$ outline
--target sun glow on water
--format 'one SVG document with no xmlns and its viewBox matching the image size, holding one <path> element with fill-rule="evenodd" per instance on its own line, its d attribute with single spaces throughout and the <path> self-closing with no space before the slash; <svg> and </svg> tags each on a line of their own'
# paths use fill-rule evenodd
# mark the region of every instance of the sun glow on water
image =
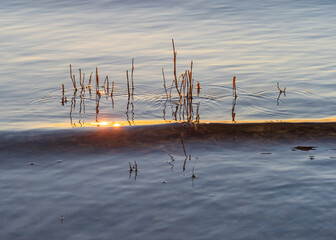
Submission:
<svg viewBox="0 0 336 240">
<path fill-rule="evenodd" d="M 91 125 L 104 126 L 110 125 L 109 124 L 109 122 L 92 122 Z"/>
</svg>

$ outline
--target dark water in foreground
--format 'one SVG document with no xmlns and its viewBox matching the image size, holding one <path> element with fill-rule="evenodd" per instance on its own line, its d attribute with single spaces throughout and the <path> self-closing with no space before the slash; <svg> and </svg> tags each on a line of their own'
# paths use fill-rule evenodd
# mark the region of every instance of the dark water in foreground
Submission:
<svg viewBox="0 0 336 240">
<path fill-rule="evenodd" d="M 94 129 L 84 131 L 77 129 L 65 131 L 31 131 L 1 135 L 0 168 L 0 239 L 197 239 L 334 239 L 336 217 L 334 196 L 336 183 L 336 141 L 334 124 L 292 124 L 199 125 L 197 132 L 192 126 L 177 124 L 159 126 Z M 138 171 L 129 171 L 129 163 L 138 164 Z M 96 150 L 91 152 L 90 146 Z"/>
</svg>

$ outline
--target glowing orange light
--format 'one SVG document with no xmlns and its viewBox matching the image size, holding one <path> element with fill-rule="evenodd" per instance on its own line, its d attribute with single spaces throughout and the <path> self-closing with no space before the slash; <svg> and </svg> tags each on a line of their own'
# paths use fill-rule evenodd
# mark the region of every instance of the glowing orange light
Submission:
<svg viewBox="0 0 336 240">
<path fill-rule="evenodd" d="M 114 126 L 112 127 L 118 127 L 122 126 L 118 123 L 116 123 L 112 125 Z"/>
<path fill-rule="evenodd" d="M 108 122 L 94 122 L 90 124 L 93 125 L 99 125 L 104 126 L 108 125 Z"/>
</svg>

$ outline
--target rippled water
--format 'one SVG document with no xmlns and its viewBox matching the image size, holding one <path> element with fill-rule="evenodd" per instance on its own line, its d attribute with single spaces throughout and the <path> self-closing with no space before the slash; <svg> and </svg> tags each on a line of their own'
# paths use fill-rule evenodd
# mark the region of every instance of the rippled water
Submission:
<svg viewBox="0 0 336 240">
<path fill-rule="evenodd" d="M 110 101 L 101 101 L 101 118 L 110 121 L 126 121 L 127 92 L 125 71 L 131 69 L 131 59 L 135 58 L 135 79 L 134 120 L 162 120 L 165 100 L 161 68 L 165 69 L 168 86 L 173 80 L 173 59 L 171 39 L 174 38 L 177 51 L 177 69 L 179 74 L 189 67 L 190 60 L 194 61 L 194 78 L 201 83 L 202 88 L 200 96 L 194 99 L 194 103 L 200 103 L 200 119 L 217 121 L 231 120 L 232 98 L 232 77 L 237 75 L 238 97 L 235 108 L 237 121 L 248 120 L 317 119 L 334 116 L 334 95 L 336 68 L 334 61 L 336 35 L 333 28 L 336 22 L 334 1 L 279 1 L 270 3 L 266 1 L 199 1 L 195 2 L 159 1 L 101 1 L 94 3 L 86 1 L 29 1 L 12 1 L 1 3 L 0 42 L 2 57 L 0 61 L 1 87 L 1 129 L 25 129 L 53 123 L 69 123 L 70 102 L 61 106 L 61 84 L 65 83 L 66 97 L 70 100 L 73 95 L 72 85 L 69 75 L 69 63 L 73 66 L 78 81 L 78 67 L 86 74 L 86 79 L 98 67 L 102 82 L 107 74 L 110 80 L 115 82 L 116 100 L 113 110 Z M 87 100 L 86 112 L 74 120 L 78 125 L 79 120 L 89 122 L 95 121 L 95 101 Z M 276 82 L 287 88 L 286 96 L 281 96 L 279 102 Z M 175 120 L 170 116 L 166 120 Z"/>
<path fill-rule="evenodd" d="M 336 6 L 333 1 L 266 1 L 262 0 L 250 1 L 117 1 L 110 0 L 94 1 L 14 1 L 0 2 L 0 195 L 0 239 L 248 239 L 334 239 L 335 214 L 334 209 L 336 141 L 334 124 L 290 124 L 284 123 L 244 124 L 252 120 L 262 121 L 327 119 L 335 123 L 335 40 Z M 195 91 L 192 106 L 179 107 L 178 98 L 173 87 L 172 99 L 168 101 L 163 87 L 162 68 L 164 68 L 169 93 L 173 77 L 173 64 L 172 37 L 175 41 L 178 75 L 188 69 L 192 59 L 195 83 L 201 82 L 200 94 Z M 78 68 L 85 74 L 85 83 L 98 66 L 101 85 L 107 75 L 115 84 L 112 98 L 103 91 L 100 97 L 96 95 L 95 88 L 74 92 L 69 73 L 70 63 L 78 83 Z M 131 70 L 134 57 L 134 95 L 128 99 L 125 70 Z M 176 124 L 154 125 L 186 120 L 189 116 L 195 122 L 235 122 L 243 124 Z M 233 96 L 232 85 L 233 76 L 237 77 L 237 100 Z M 139 165 L 139 171 L 129 171 L 129 163 Z M 87 129 L 71 128 L 94 125 L 100 128 Z M 286 92 L 279 95 L 278 81 L 281 89 L 286 88 Z M 122 124 L 147 126 L 117 127 Z M 62 103 L 62 84 L 66 86 Z M 105 123 L 116 128 L 101 128 Z"/>
<path fill-rule="evenodd" d="M 235 141 L 217 138 L 199 139 L 184 137 L 183 142 L 187 157 L 185 156 L 181 140 L 177 138 L 159 143 L 143 144 L 136 148 L 137 141 L 128 149 L 118 150 L 108 147 L 103 150 L 89 153 L 85 145 L 74 145 L 71 151 L 63 151 L 56 145 L 49 150 L 42 144 L 38 145 L 44 149 L 29 154 L 23 153 L 2 151 L 0 165 L 0 182 L 1 200 L 0 215 L 1 239 L 34 239 L 39 238 L 58 239 L 62 238 L 81 239 L 219 239 L 333 239 L 335 222 L 334 197 L 336 179 L 335 174 L 335 141 L 318 141 L 318 139 L 282 141 L 274 141 L 270 139 L 243 140 L 238 137 Z M 129 163 L 134 165 L 136 160 L 138 171 L 128 171 Z"/>
</svg>

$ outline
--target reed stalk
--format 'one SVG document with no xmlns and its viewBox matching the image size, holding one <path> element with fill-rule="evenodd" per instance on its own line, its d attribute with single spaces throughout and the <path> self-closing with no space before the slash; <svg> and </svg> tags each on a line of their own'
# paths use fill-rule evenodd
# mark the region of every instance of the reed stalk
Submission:
<svg viewBox="0 0 336 240">
<path fill-rule="evenodd" d="M 236 86 L 236 76 L 234 76 L 233 79 L 233 94 L 236 100 L 237 97 Z"/>
<path fill-rule="evenodd" d="M 113 97 L 114 89 L 114 81 L 112 81 L 111 86 L 111 97 Z"/>
<path fill-rule="evenodd" d="M 282 91 L 279 86 L 279 82 L 277 82 L 277 87 L 280 93 L 287 91 L 286 90 L 286 86 Z"/>
<path fill-rule="evenodd" d="M 61 103 L 63 107 L 64 105 L 64 103 L 67 102 L 66 96 L 65 98 L 64 95 L 65 93 L 64 84 L 62 84 L 62 96 Z"/>
<path fill-rule="evenodd" d="M 174 39 L 172 39 L 173 50 L 174 62 L 174 70 L 175 86 L 179 96 L 180 105 L 182 105 L 182 98 L 181 93 L 178 88 L 178 82 L 176 70 L 176 61 L 177 51 L 175 50 Z"/>
<path fill-rule="evenodd" d="M 82 86 L 81 86 L 83 91 L 84 89 L 85 91 L 85 82 L 84 84 L 85 80 L 85 73 L 83 73 Z"/>
<path fill-rule="evenodd" d="M 130 100 L 130 92 L 129 81 L 129 77 L 128 70 L 126 70 L 127 83 L 128 95 L 128 100 Z"/>
<path fill-rule="evenodd" d="M 72 74 L 72 68 L 70 63 L 70 77 L 72 81 L 75 91 L 77 91 L 78 90 L 76 84 L 75 77 L 76 76 Z"/>
<path fill-rule="evenodd" d="M 91 88 L 91 86 L 92 76 L 93 72 L 91 72 L 89 80 L 88 87 Z"/>
<path fill-rule="evenodd" d="M 133 78 L 134 70 L 134 58 L 132 58 L 132 65 L 131 74 L 132 88 L 132 94 L 133 96 L 134 84 Z"/>
<path fill-rule="evenodd" d="M 193 65 L 193 61 L 191 61 L 191 65 L 189 75 L 189 90 L 190 96 L 189 96 L 191 100 L 193 97 L 193 79 L 192 75 Z"/>
<path fill-rule="evenodd" d="M 81 70 L 79 67 L 79 79 L 80 85 L 83 89 L 82 84 L 82 79 Z"/>
<path fill-rule="evenodd" d="M 113 97 L 114 89 L 114 81 L 112 81 L 111 88 L 111 95 L 112 105 L 112 109 L 114 109 L 114 101 Z"/>
<path fill-rule="evenodd" d="M 96 66 L 96 91 L 98 94 L 99 90 L 99 80 L 98 69 Z"/>
</svg>

